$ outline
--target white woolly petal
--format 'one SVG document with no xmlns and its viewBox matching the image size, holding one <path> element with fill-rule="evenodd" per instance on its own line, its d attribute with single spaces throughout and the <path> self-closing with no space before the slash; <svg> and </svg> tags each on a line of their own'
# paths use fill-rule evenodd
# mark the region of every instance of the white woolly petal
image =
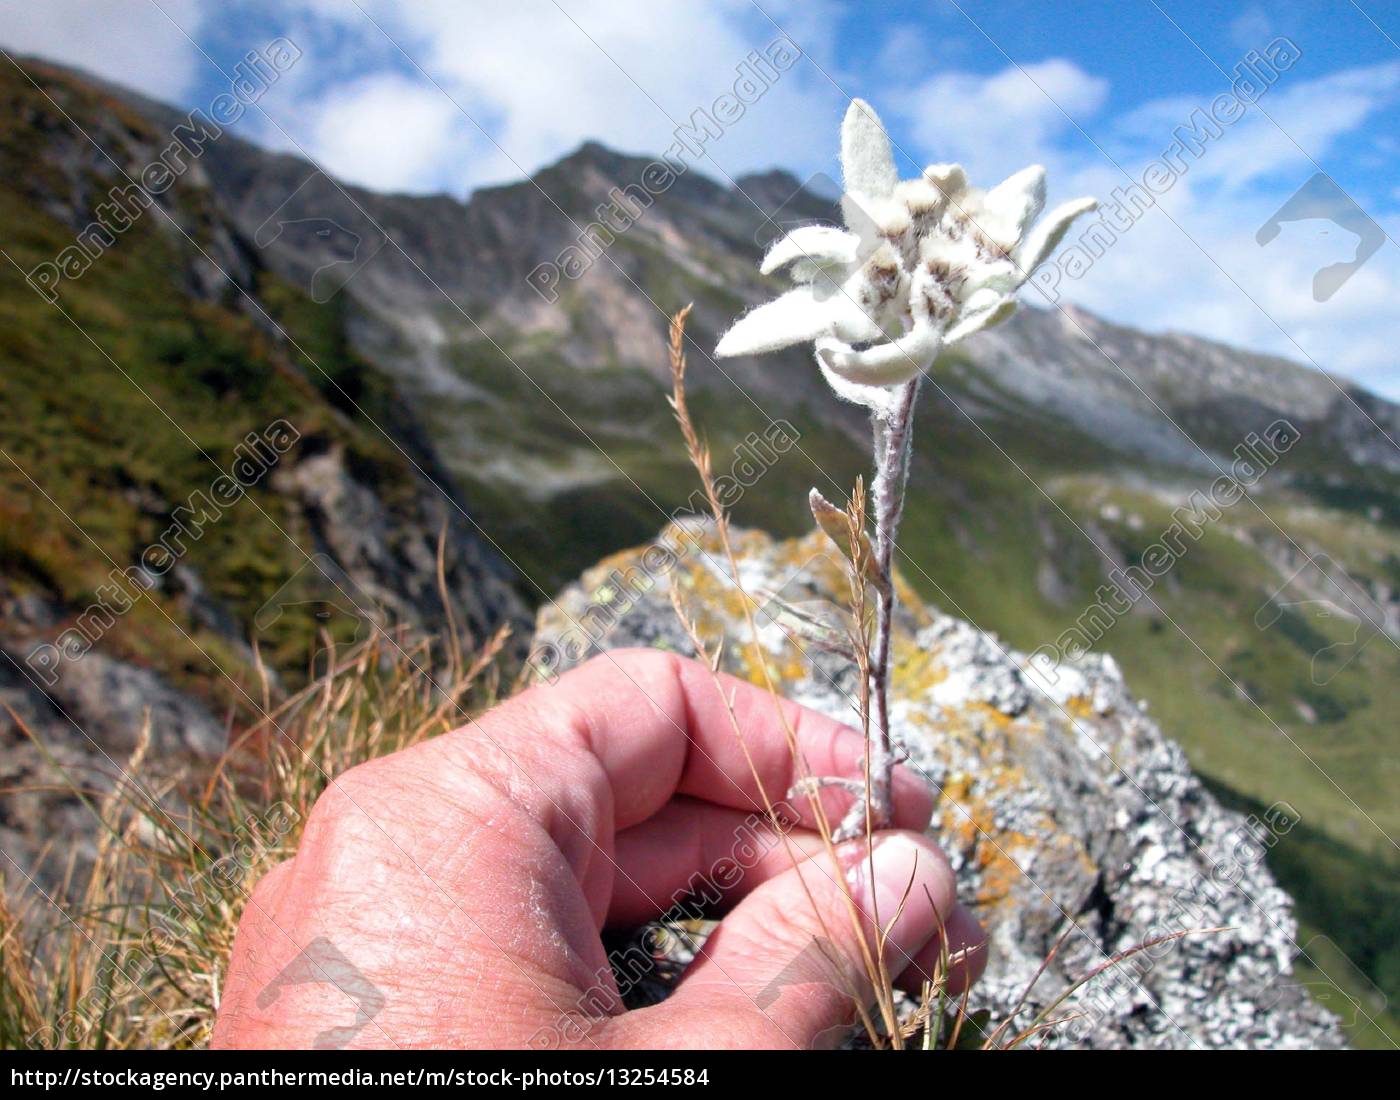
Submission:
<svg viewBox="0 0 1400 1100">
<path fill-rule="evenodd" d="M 723 357 L 757 354 L 812 340 L 832 329 L 832 311 L 828 302 L 818 300 L 810 286 L 799 286 L 775 299 L 752 310 L 739 319 L 722 337 L 715 351 L 716 356 Z"/>
<path fill-rule="evenodd" d="M 868 196 L 855 195 L 848 192 L 842 196 L 839 202 L 841 208 L 843 221 L 847 229 L 862 240 L 871 241 L 878 239 L 878 226 L 869 209 L 878 202 Z"/>
<path fill-rule="evenodd" d="M 861 240 L 856 235 L 834 227 L 813 225 L 800 227 L 780 238 L 771 246 L 761 262 L 760 269 L 763 274 L 770 274 L 795 261 L 806 261 L 805 272 L 813 264 L 818 268 L 843 267 L 854 263 Z"/>
<path fill-rule="evenodd" d="M 871 106 L 861 99 L 853 99 L 844 117 L 841 138 L 841 159 L 845 192 L 856 192 L 873 197 L 882 197 L 890 195 L 898 179 L 888 137 L 879 117 Z"/>
<path fill-rule="evenodd" d="M 1090 197 L 1083 197 L 1065 203 L 1052 210 L 1031 232 L 1015 251 L 1013 257 L 1021 270 L 1023 279 L 1029 276 L 1038 265 L 1043 262 L 1058 245 L 1075 219 L 1084 214 L 1097 208 L 1097 200 Z"/>
<path fill-rule="evenodd" d="M 916 179 L 900 181 L 895 187 L 894 198 L 905 206 L 911 214 L 923 213 L 935 208 L 939 205 L 943 198 L 942 193 L 926 179 L 921 177 Z"/>
<path fill-rule="evenodd" d="M 958 317 L 964 319 L 996 307 L 1008 295 L 995 289 L 983 287 L 974 291 L 966 298 L 958 312 Z"/>
<path fill-rule="evenodd" d="M 936 273 L 927 265 L 921 265 L 912 273 L 909 292 L 907 296 L 910 312 L 915 326 L 924 325 L 943 327 L 939 319 L 950 308 L 954 307 L 954 301 L 942 273 Z"/>
<path fill-rule="evenodd" d="M 922 176 L 943 195 L 954 199 L 966 190 L 968 181 L 965 170 L 960 164 L 939 163 L 926 167 Z"/>
<path fill-rule="evenodd" d="M 987 193 L 984 199 L 984 207 L 991 216 L 992 225 L 983 225 L 984 230 L 1005 247 L 1010 247 L 1019 241 L 1043 209 L 1046 195 L 1046 171 L 1042 165 L 1032 165 L 1012 175 Z"/>
<path fill-rule="evenodd" d="M 920 258 L 925 261 L 943 262 L 953 267 L 970 269 L 983 263 L 975 243 L 970 237 L 949 238 L 941 235 L 929 235 L 920 239 L 919 246 Z"/>
<path fill-rule="evenodd" d="M 823 377 L 836 395 L 843 400 L 869 408 L 879 416 L 891 417 L 896 410 L 899 397 L 899 389 L 881 385 L 864 385 L 851 382 L 832 371 L 820 354 L 815 356 Z"/>
<path fill-rule="evenodd" d="M 1024 282 L 1025 276 L 1024 272 L 1009 260 L 998 260 L 990 262 L 980 261 L 969 266 L 969 272 L 965 290 L 965 302 L 986 288 L 1000 295 L 1012 293 Z"/>
<path fill-rule="evenodd" d="M 795 284 L 807 284 L 820 283 L 824 285 L 832 285 L 831 280 L 832 276 L 840 276 L 844 270 L 842 265 L 829 263 L 825 265 L 803 259 L 798 259 L 793 262 L 789 271 L 789 277 Z"/>
<path fill-rule="evenodd" d="M 906 203 L 887 198 L 873 201 L 868 212 L 871 216 L 881 236 L 888 239 L 896 238 L 907 232 L 911 223 L 911 214 Z"/>
<path fill-rule="evenodd" d="M 832 322 L 831 333 L 848 343 L 859 343 L 889 339 L 878 320 L 860 305 L 860 299 L 847 289 L 836 289 L 827 302 L 830 309 Z"/>
<path fill-rule="evenodd" d="M 965 311 L 961 320 L 944 335 L 944 343 L 950 345 L 976 333 L 995 326 L 1007 320 L 1015 311 L 1016 303 L 1014 298 L 985 291 L 995 299 L 984 307 Z M 970 298 L 969 305 L 973 304 Z"/>
<path fill-rule="evenodd" d="M 838 284 L 829 273 L 819 276 L 812 284 L 815 299 L 828 307 L 831 326 L 827 333 L 851 344 L 890 340 L 882 325 L 890 322 L 900 329 L 897 314 L 898 305 L 908 295 L 902 284 L 898 285 L 894 297 L 887 305 L 896 315 L 885 317 L 871 305 L 879 297 L 869 280 L 867 263 Z M 873 261 L 890 249 L 883 243 L 869 259 Z"/>
<path fill-rule="evenodd" d="M 843 218 L 848 230 L 865 241 L 877 241 L 888 236 L 896 236 L 908 229 L 911 214 L 906 204 L 891 198 L 848 192 L 840 200 Z"/>
<path fill-rule="evenodd" d="M 941 334 L 929 324 L 921 323 L 916 325 L 905 335 L 897 340 L 858 351 L 838 340 L 823 338 L 817 342 L 817 355 L 834 373 L 850 382 L 862 385 L 894 386 L 909 381 L 933 364 L 941 345 Z"/>
</svg>

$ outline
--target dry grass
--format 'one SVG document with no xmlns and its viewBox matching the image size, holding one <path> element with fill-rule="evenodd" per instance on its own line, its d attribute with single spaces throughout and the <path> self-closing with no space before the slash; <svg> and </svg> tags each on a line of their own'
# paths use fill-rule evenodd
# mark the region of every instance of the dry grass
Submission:
<svg viewBox="0 0 1400 1100">
<path fill-rule="evenodd" d="M 323 668 L 305 689 L 274 703 L 265 684 L 266 705 L 237 735 L 227 756 L 209 776 L 163 775 L 148 760 L 146 736 L 108 794 L 98 797 L 74 782 L 71 790 L 91 808 L 101 826 L 96 856 L 84 885 L 71 861 L 60 889 L 44 894 L 10 865 L 0 900 L 0 1048 L 186 1048 L 203 1046 L 213 1024 L 236 924 L 252 886 L 271 866 L 293 854 L 308 812 L 331 778 L 360 763 L 448 731 L 497 698 L 496 659 L 505 641 L 504 631 L 483 643 L 469 660 L 460 656 L 470 644 L 450 622 L 446 641 L 411 637 L 406 631 L 379 632 L 347 651 L 336 652 L 328 637 L 317 657 Z M 18 911 L 5 902 L 5 896 L 24 899 Z"/>
<path fill-rule="evenodd" d="M 811 771 L 801 753 L 758 636 L 754 614 L 759 602 L 739 584 L 740 571 L 733 547 L 728 516 L 716 488 L 709 449 L 691 420 L 685 389 L 684 329 L 690 306 L 673 316 L 670 327 L 669 355 L 673 386 L 670 401 L 688 453 L 702 484 L 733 582 L 741 598 L 745 622 L 762 679 L 774 702 L 774 711 L 787 739 L 799 785 L 809 784 L 807 796 L 831 864 L 838 865 L 833 833 Z M 886 937 L 883 933 L 898 914 L 872 914 L 877 931 L 872 943 L 860 910 L 843 880 L 842 887 L 853 936 L 860 949 L 862 970 L 872 992 L 877 1016 L 871 1016 L 866 997 L 851 989 L 853 1005 L 868 1039 L 875 1046 L 902 1049 L 905 1040 L 886 954 Z M 850 570 L 856 627 L 848 641 L 857 655 L 864 654 L 863 668 L 869 668 L 868 616 L 864 615 L 864 594 L 869 575 L 863 556 L 869 544 L 864 538 L 863 489 L 857 485 L 847 517 L 848 551 L 857 562 Z M 744 746 L 743 734 L 717 674 L 721 653 L 706 646 L 673 588 L 673 602 L 679 619 L 700 656 L 708 661 L 737 739 Z M 765 790 L 756 769 L 752 769 L 765 807 L 791 858 L 798 862 L 778 815 L 773 793 Z M 868 686 L 861 696 L 861 713 L 867 748 L 865 762 L 866 780 L 870 780 L 870 703 Z M 807 899 L 828 943 L 832 941 L 821 911 L 809 894 Z M 873 830 L 866 829 L 866 856 L 873 879 Z M 845 973 L 838 960 L 832 960 L 834 974 Z M 779 800 L 789 797 L 792 792 L 777 792 Z"/>
</svg>

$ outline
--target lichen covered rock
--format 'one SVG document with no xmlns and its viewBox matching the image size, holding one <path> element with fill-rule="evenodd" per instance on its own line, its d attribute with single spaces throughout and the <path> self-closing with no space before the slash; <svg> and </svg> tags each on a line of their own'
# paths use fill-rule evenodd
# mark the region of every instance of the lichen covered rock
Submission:
<svg viewBox="0 0 1400 1100">
<path fill-rule="evenodd" d="M 1076 1016 L 1053 1033 L 1051 1044 L 1103 1047 L 1308 1047 L 1345 1045 L 1336 1021 L 1290 976 L 1297 934 L 1290 901 L 1264 865 L 1264 853 L 1296 821 L 1285 804 L 1249 819 L 1223 808 L 1127 690 L 1113 658 L 1096 654 L 1055 670 L 1039 669 L 996 637 L 929 607 L 902 585 L 903 606 L 896 632 L 892 722 L 911 763 L 940 794 L 931 831 L 940 840 L 958 876 L 959 893 L 990 932 L 992 954 L 972 1007 L 990 1009 L 993 1023 L 1013 1010 L 1058 940 L 1064 940 L 1030 994 L 1022 1024 L 1075 981 L 1140 943 L 1187 929 L 1214 929 L 1140 951 L 1085 984 L 1055 1014 Z M 726 670 L 759 681 L 759 649 L 784 695 L 814 709 L 855 724 L 856 674 L 846 661 L 803 640 L 788 625 L 771 596 L 819 615 L 840 616 L 847 592 L 844 569 L 823 535 L 780 543 L 758 532 L 734 533 L 743 587 L 759 601 L 756 639 L 746 627 L 743 605 L 712 529 L 669 527 L 655 545 L 610 557 L 539 612 L 533 665 L 548 676 L 601 650 L 640 645 L 693 653 L 670 603 L 676 587 L 708 644 L 724 639 Z"/>
</svg>

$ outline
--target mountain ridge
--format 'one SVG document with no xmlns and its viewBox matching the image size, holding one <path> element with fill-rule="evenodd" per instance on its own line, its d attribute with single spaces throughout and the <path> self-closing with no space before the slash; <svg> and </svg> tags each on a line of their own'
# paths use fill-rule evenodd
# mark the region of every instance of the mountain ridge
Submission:
<svg viewBox="0 0 1400 1100">
<path fill-rule="evenodd" d="M 63 304 L 98 343 L 182 413 L 202 446 L 219 451 L 234 420 L 282 404 L 312 418 L 314 446 L 259 504 L 332 560 L 360 553 L 365 587 L 385 587 L 429 629 L 437 620 L 422 584 L 440 513 L 453 520 L 466 578 L 490 578 L 475 630 L 523 618 L 606 554 L 647 541 L 690 497 L 695 485 L 666 408 L 665 319 L 689 302 L 692 406 L 723 467 L 780 418 L 799 443 L 741 496 L 735 520 L 788 537 L 808 530 L 807 488 L 841 499 L 868 465 L 865 416 L 831 396 L 804 350 L 716 364 L 708 354 L 727 323 L 776 289 L 755 267 L 772 224 L 830 218 L 833 205 L 777 171 L 751 177 L 760 207 L 690 167 L 549 302 L 529 275 L 570 248 L 613 188 L 635 183 L 649 162 L 587 143 L 524 181 L 454 197 L 381 195 L 330 180 L 311 164 L 224 134 L 163 197 L 172 220 L 149 214 L 64 291 Z M 929 601 L 1031 653 L 1079 624 L 1113 571 L 1147 562 L 1181 502 L 1231 468 L 1237 445 L 1285 417 L 1299 442 L 1212 520 L 1155 584 L 1096 639 L 1211 785 L 1245 801 L 1288 799 L 1319 840 L 1285 853 L 1305 926 L 1326 931 L 1366 973 L 1400 991 L 1400 948 L 1395 923 L 1367 915 L 1393 903 L 1389 875 L 1368 881 L 1365 861 L 1386 858 L 1400 815 L 1387 793 L 1400 679 L 1394 636 L 1400 569 L 1400 462 L 1383 433 L 1400 437 L 1398 406 L 1301 365 L 1190 336 L 1144 334 L 1070 306 L 1062 313 L 1023 307 L 1009 323 L 939 361 L 922 400 L 901 568 Z M 125 561 L 196 485 L 194 451 L 172 434 L 159 462 L 142 460 L 141 411 L 110 381 L 111 370 L 11 268 L 4 273 L 6 403 L 15 403 L 4 446 L 28 468 L 60 470 L 72 484 L 56 497 L 109 537 L 103 546 Z M 185 114 L 42 64 L 29 70 L 98 144 L 100 152 L 13 70 L 0 79 L 7 101 L 0 234 L 23 271 L 69 244 L 119 175 L 102 153 L 137 173 Z M 42 605 L 55 623 L 82 610 L 91 587 L 91 549 L 69 534 L 50 547 L 32 518 L 51 512 L 16 474 L 0 501 L 19 521 L 7 534 L 6 636 Z M 205 603 L 222 613 L 219 644 L 238 651 L 260 606 L 293 571 L 290 550 L 249 522 L 250 546 L 200 544 L 203 597 L 172 587 L 168 610 L 184 624 Z M 198 694 L 200 659 L 130 651 L 126 659 Z M 53 355 L 127 421 L 63 388 L 47 364 Z M 355 515 L 380 515 L 381 546 L 415 546 L 398 554 L 357 544 Z M 1335 563 L 1347 584 L 1298 572 L 1319 557 Z M 1343 640 L 1344 618 L 1313 613 L 1329 598 L 1363 634 Z M 1325 872 L 1337 897 L 1309 893 Z M 170 227 L 178 222 L 214 263 Z"/>
</svg>

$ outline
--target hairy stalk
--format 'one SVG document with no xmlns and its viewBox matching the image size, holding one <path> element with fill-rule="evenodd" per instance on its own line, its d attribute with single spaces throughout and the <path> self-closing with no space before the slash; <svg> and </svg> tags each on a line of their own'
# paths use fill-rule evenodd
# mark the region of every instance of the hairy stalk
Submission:
<svg viewBox="0 0 1400 1100">
<path fill-rule="evenodd" d="M 691 419 L 685 385 L 687 364 L 684 349 L 685 325 L 692 306 L 688 305 L 671 318 L 668 347 L 673 386 L 669 402 L 707 499 L 724 556 L 741 599 L 745 624 L 753 643 L 753 656 L 769 694 L 800 778 L 788 795 L 807 795 L 828 857 L 835 866 L 838 862 L 835 846 L 848 823 L 833 831 L 818 791 L 823 786 L 850 780 L 815 779 L 798 745 L 795 731 L 787 716 L 761 644 L 753 610 L 756 601 L 743 589 L 737 555 L 733 547 L 727 513 L 715 484 L 710 453 Z M 861 954 L 861 966 L 870 982 L 887 1041 L 895 1049 L 903 1049 L 904 1038 L 900 1030 L 892 982 L 884 957 L 883 934 L 878 932 L 873 943 L 866 933 L 861 914 L 847 887 L 842 894 Z M 715 678 L 734 732 L 758 783 L 763 804 L 795 867 L 800 861 L 755 768 L 732 707 Z M 699 654 L 717 675 L 719 653 L 710 656 L 673 588 L 672 597 L 677 616 Z M 853 997 L 859 1018 L 874 1047 L 885 1043 L 861 997 Z M 865 830 L 865 797 L 860 797 L 848 816 L 859 814 L 859 826 L 843 839 L 861 835 Z M 820 920 L 820 911 L 803 880 L 809 903 Z M 854 525 L 849 543 L 856 545 Z M 879 929 L 879 914 L 872 914 Z"/>
<path fill-rule="evenodd" d="M 896 598 L 893 580 L 894 553 L 898 528 L 902 516 L 913 439 L 912 424 L 921 376 L 903 385 L 898 403 L 888 420 L 876 413 L 874 424 L 875 479 L 872 486 L 875 517 L 875 553 L 880 581 L 877 587 L 876 639 L 869 673 L 875 705 L 875 736 L 872 740 L 869 785 L 869 817 L 876 828 L 887 826 L 892 821 L 891 780 L 895 757 L 890 725 L 888 696 L 891 667 L 891 645 Z"/>
<path fill-rule="evenodd" d="M 811 796 L 826 786 L 858 794 L 830 839 L 839 842 L 871 835 L 892 823 L 892 773 L 896 758 L 889 703 L 896 591 L 893 578 L 894 554 L 911 458 L 913 417 L 921 379 L 943 350 L 1006 320 L 1015 308 L 1015 292 L 1051 254 L 1075 220 L 1097 206 L 1088 196 L 1060 205 L 1039 221 L 1046 193 L 1044 167 L 1029 166 L 989 190 L 973 188 L 959 164 L 933 164 L 914 180 L 900 180 L 887 133 L 873 107 L 859 99 L 851 101 L 841 127 L 844 227 L 800 226 L 771 245 L 759 266 L 765 276 L 787 271 L 796 285 L 786 293 L 739 316 L 715 346 L 716 357 L 751 356 L 811 342 L 823 376 L 839 398 L 872 410 L 875 476 L 872 487 L 876 539 L 868 557 L 864 528 L 845 530 L 836 507 L 813 488 L 808 499 L 816 524 L 847 553 L 855 584 L 873 583 L 877 598 L 874 648 L 869 648 L 862 618 L 845 655 L 857 666 L 861 682 L 861 718 L 866 740 L 863 784 L 845 776 L 806 777 L 794 792 Z"/>
</svg>

